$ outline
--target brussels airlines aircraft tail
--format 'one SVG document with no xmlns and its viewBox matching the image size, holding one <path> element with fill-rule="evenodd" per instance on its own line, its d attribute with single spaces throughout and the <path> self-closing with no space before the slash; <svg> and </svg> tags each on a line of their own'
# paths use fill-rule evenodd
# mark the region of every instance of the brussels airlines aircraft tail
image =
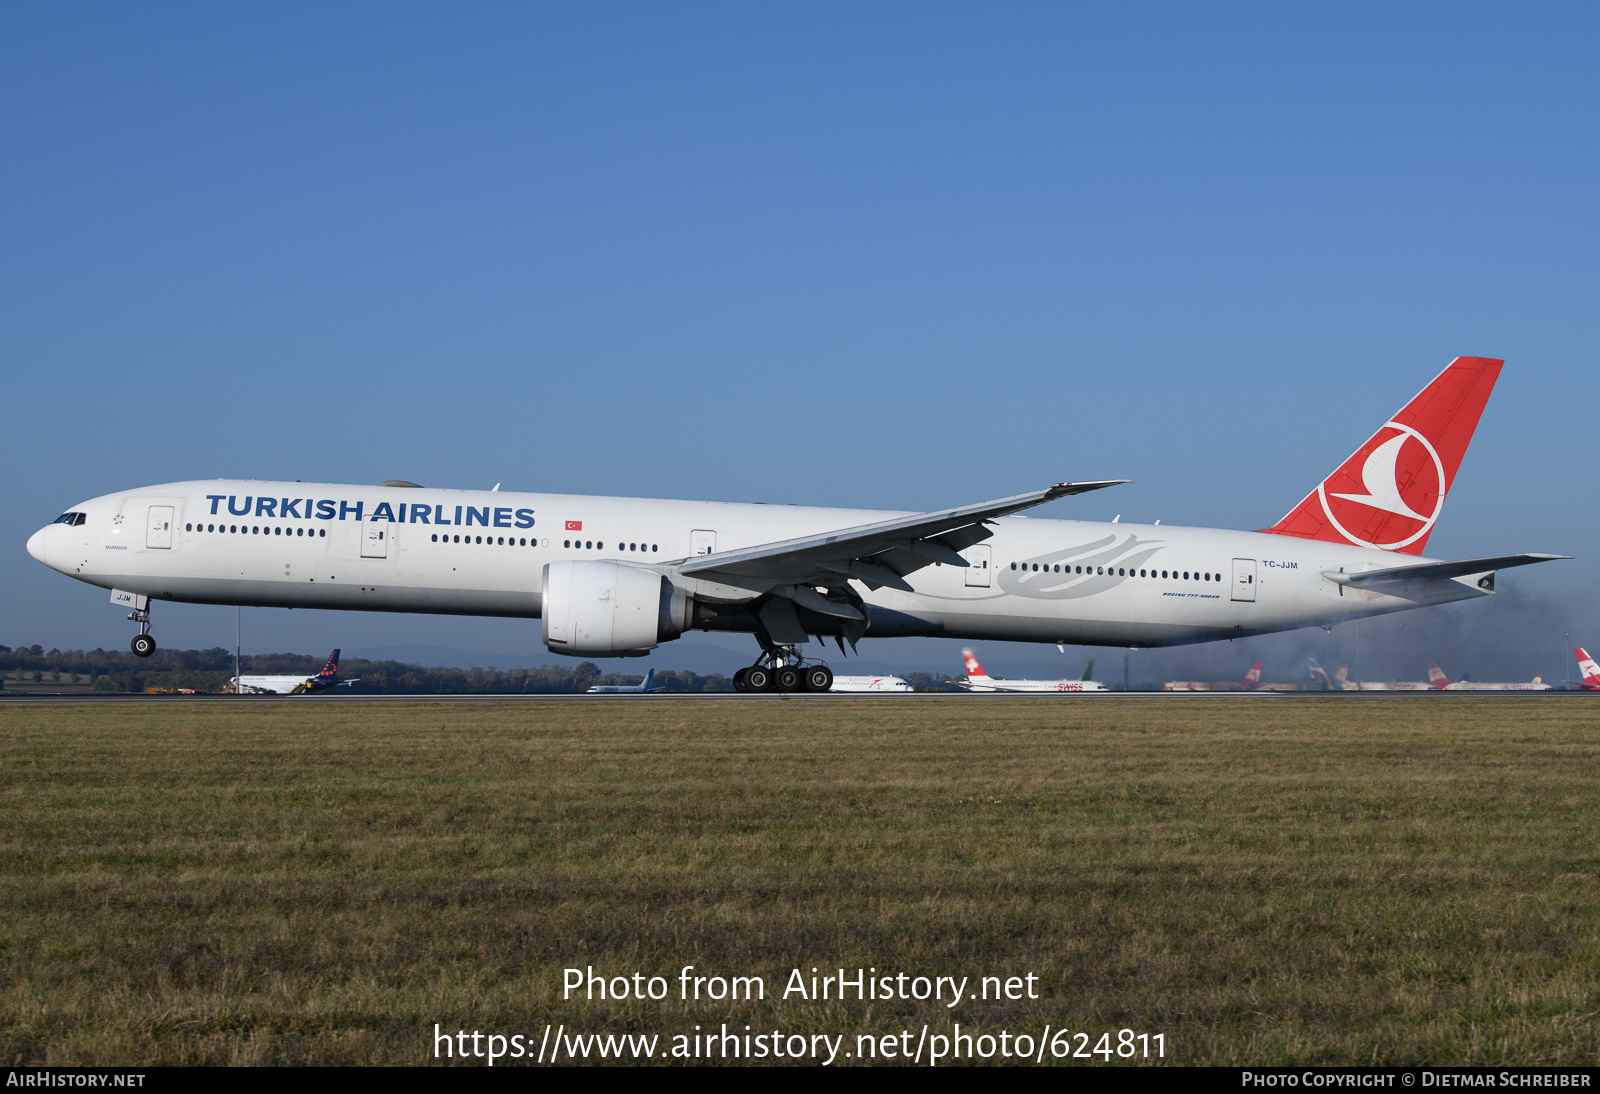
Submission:
<svg viewBox="0 0 1600 1094">
<path fill-rule="evenodd" d="M 341 651 L 339 649 L 335 649 L 319 672 L 307 682 L 314 687 L 319 688 L 331 686 L 340 683 L 338 672 L 338 663 Z"/>
<path fill-rule="evenodd" d="M 1308 496 L 1267 532 L 1421 555 L 1504 361 L 1473 357 L 1458 357 Z"/>
<path fill-rule="evenodd" d="M 1574 648 L 1574 653 L 1578 660 L 1578 667 L 1582 676 L 1582 690 L 1600 690 L 1600 667 L 1583 647 Z"/>
</svg>

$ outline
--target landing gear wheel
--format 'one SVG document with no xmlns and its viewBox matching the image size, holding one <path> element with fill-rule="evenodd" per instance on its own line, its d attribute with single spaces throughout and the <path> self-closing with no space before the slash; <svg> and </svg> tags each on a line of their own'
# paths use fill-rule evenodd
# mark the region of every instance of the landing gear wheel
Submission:
<svg viewBox="0 0 1600 1094">
<path fill-rule="evenodd" d="M 142 658 L 151 656 L 157 648 L 154 639 L 146 634 L 139 634 L 132 639 L 131 648 L 133 653 Z"/>
<path fill-rule="evenodd" d="M 804 685 L 806 690 L 814 692 L 826 692 L 830 690 L 833 682 L 834 675 L 828 667 L 819 665 L 807 668 L 804 673 Z"/>
<path fill-rule="evenodd" d="M 749 690 L 746 678 L 748 672 L 748 668 L 741 668 L 735 672 L 732 678 L 732 684 L 735 690 L 739 692 L 745 692 Z"/>
<path fill-rule="evenodd" d="M 747 691 L 756 692 L 763 692 L 772 690 L 773 682 L 773 675 L 772 671 L 763 666 L 758 665 L 745 668 L 745 687 Z"/>
<path fill-rule="evenodd" d="M 776 690 L 782 692 L 795 692 L 801 690 L 803 683 L 803 677 L 801 671 L 795 666 L 781 666 L 774 672 L 773 677 Z"/>
</svg>

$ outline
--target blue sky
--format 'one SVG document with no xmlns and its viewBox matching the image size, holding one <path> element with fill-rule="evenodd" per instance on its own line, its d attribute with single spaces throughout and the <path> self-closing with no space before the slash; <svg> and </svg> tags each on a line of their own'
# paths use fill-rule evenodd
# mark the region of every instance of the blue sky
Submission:
<svg viewBox="0 0 1600 1094">
<path fill-rule="evenodd" d="M 136 484 L 220 476 L 441 485 L 926 509 L 1008 494 L 1065 478 L 1126 477 L 1134 484 L 1053 505 L 1039 514 L 1252 528 L 1272 523 L 1455 354 L 1509 360 L 1429 551 L 1446 557 L 1545 549 L 1581 557 L 1503 578 L 1600 646 L 1589 546 L 1598 524 L 1588 492 L 1599 276 L 1596 202 L 1599 10 L 1586 5 L 275 5 L 7 5 L 0 15 L 0 329 L 9 458 L 0 555 L 0 643 L 124 647 L 132 631 L 100 592 L 44 570 L 22 550 L 26 535 L 76 500 Z M 480 650 L 537 650 L 536 626 L 521 622 L 251 611 L 246 648 L 307 650 L 412 643 Z M 231 609 L 158 605 L 157 634 L 165 646 L 231 644 Z"/>
</svg>

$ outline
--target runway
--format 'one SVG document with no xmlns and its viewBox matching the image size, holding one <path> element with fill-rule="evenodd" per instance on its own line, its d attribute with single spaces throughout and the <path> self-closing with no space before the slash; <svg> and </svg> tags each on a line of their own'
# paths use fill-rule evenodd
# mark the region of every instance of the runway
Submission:
<svg viewBox="0 0 1600 1094">
<path fill-rule="evenodd" d="M 1537 692 L 1445 691 L 1280 692 L 1274 691 L 1216 692 L 1117 691 L 1081 693 L 955 692 L 875 693 L 869 692 L 813 693 L 665 692 L 645 694 L 589 694 L 585 693 L 265 695 L 242 696 L 224 695 L 187 696 L 179 695 L 119 694 L 70 695 L 0 692 L 0 704 L 102 704 L 172 703 L 191 705 L 286 703 L 459 703 L 727 701 L 762 702 L 824 702 L 863 699 L 879 702 L 910 701 L 958 701 L 981 702 L 998 699 L 1027 699 L 1046 702 L 1077 701 L 1102 702 L 1120 699 L 1160 699 L 1174 701 L 1241 700 L 1329 701 L 1347 699 L 1364 701 L 1391 698 L 1407 700 L 1489 698 L 1509 701 L 1600 696 L 1600 692 L 1572 691 Z"/>
</svg>

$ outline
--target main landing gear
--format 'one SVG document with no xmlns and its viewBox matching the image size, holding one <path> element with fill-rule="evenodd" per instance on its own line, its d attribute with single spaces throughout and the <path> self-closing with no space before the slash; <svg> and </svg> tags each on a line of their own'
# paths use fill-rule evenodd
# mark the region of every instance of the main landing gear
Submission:
<svg viewBox="0 0 1600 1094">
<path fill-rule="evenodd" d="M 155 640 L 150 636 L 151 619 L 147 598 L 140 597 L 145 606 L 135 609 L 127 618 L 140 624 L 140 631 L 131 641 L 131 650 L 137 656 L 143 658 L 151 656 L 157 648 Z"/>
<path fill-rule="evenodd" d="M 732 681 L 736 691 L 745 692 L 828 692 L 832 687 L 834 675 L 826 665 L 819 662 L 806 663 L 795 646 L 775 646 L 765 650 L 756 664 L 739 670 L 735 673 Z"/>
</svg>

